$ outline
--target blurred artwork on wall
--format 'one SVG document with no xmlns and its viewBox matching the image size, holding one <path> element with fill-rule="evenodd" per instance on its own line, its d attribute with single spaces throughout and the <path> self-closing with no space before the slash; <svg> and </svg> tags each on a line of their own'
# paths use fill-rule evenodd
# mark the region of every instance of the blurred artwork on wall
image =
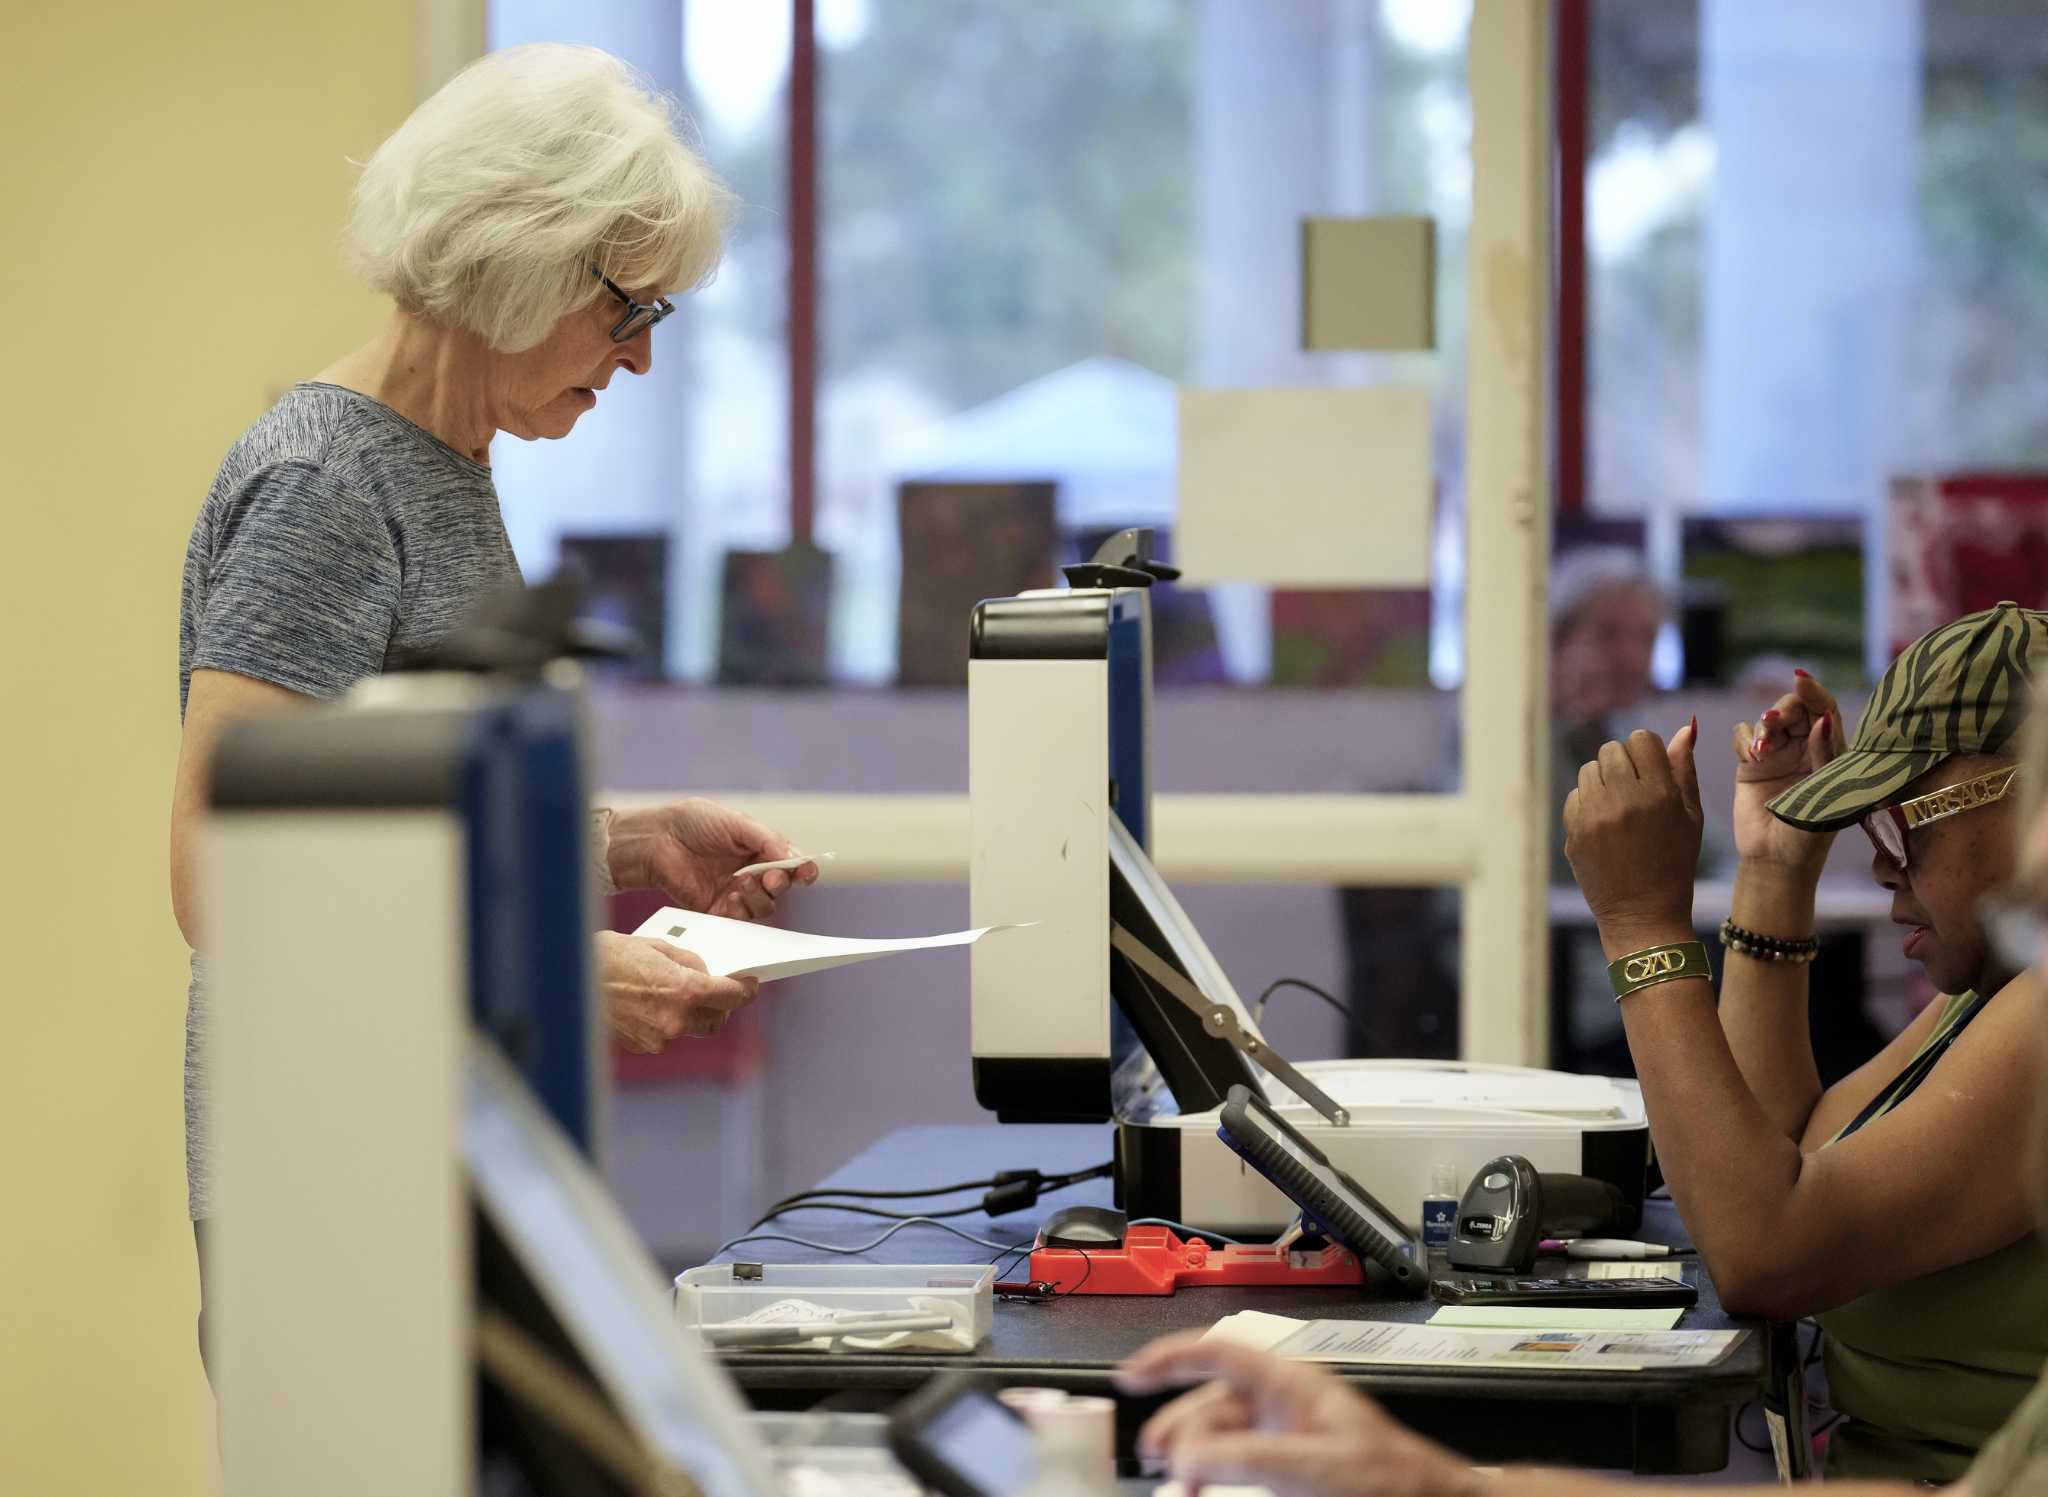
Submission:
<svg viewBox="0 0 2048 1497">
<path fill-rule="evenodd" d="M 664 677 L 667 654 L 667 584 L 669 545 L 666 534 L 650 532 L 595 535 L 563 535 L 558 542 L 562 570 L 579 576 L 586 588 L 584 613 L 629 632 L 639 647 L 632 661 L 594 664 L 593 670 L 611 679 L 658 680 Z"/>
<path fill-rule="evenodd" d="M 1852 518 L 1790 515 L 1688 519 L 1682 529 L 1688 682 L 1734 688 L 1752 679 L 1780 683 L 1795 665 L 1810 670 L 1839 691 L 1864 685 L 1864 540 L 1861 522 Z"/>
<path fill-rule="evenodd" d="M 966 684 L 970 618 L 974 605 L 983 600 L 1054 586 L 1057 553 L 1056 484 L 1050 480 L 1013 481 L 905 481 L 898 487 L 901 560 L 899 591 L 897 685 L 905 687 L 962 687 Z"/>
<path fill-rule="evenodd" d="M 1272 644 L 1271 685 L 1285 688 L 1428 687 L 1430 595 L 1427 589 L 1323 590 L 1275 589 L 1271 596 Z"/>
<path fill-rule="evenodd" d="M 1971 473 L 1898 478 L 1891 485 L 1887 518 L 1885 628 L 1890 656 L 1933 628 L 2007 600 L 2032 608 L 2048 607 L 2048 474 Z"/>
<path fill-rule="evenodd" d="M 723 686 L 805 687 L 825 685 L 829 678 L 828 631 L 833 579 L 831 555 L 813 545 L 799 544 L 780 551 L 731 551 L 726 554 L 722 579 L 717 682 Z"/>
</svg>

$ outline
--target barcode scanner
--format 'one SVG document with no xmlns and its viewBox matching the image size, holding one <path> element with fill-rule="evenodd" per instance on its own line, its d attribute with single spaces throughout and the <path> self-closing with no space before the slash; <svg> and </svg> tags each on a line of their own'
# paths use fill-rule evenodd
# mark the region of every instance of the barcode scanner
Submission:
<svg viewBox="0 0 2048 1497">
<path fill-rule="evenodd" d="M 1608 1182 L 1577 1174 L 1539 1173 L 1526 1158 L 1506 1154 L 1486 1163 L 1473 1177 L 1458 1205 L 1455 1233 L 1447 1255 L 1453 1267 L 1511 1274 L 1527 1274 L 1534 1267 L 1539 1242 L 1547 1237 L 1604 1235 L 1626 1230 L 1627 1207 L 1619 1188 Z"/>
</svg>

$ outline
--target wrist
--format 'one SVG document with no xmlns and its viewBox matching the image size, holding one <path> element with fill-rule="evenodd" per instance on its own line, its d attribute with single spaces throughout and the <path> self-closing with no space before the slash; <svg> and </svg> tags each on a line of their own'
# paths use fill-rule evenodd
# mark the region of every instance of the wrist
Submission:
<svg viewBox="0 0 2048 1497">
<path fill-rule="evenodd" d="M 652 839 L 645 824 L 645 813 L 601 811 L 598 819 L 605 837 L 601 861 L 616 890 L 636 890 L 652 887 L 647 873 Z"/>
<path fill-rule="evenodd" d="M 1616 917 L 1600 919 L 1597 926 L 1605 955 L 1610 962 L 1643 950 L 1699 939 L 1689 917 L 1672 915 L 1653 917 Z"/>
<path fill-rule="evenodd" d="M 1811 935 L 1814 924 L 1819 865 L 1803 870 L 1776 864 L 1745 860 L 1738 865 L 1731 900 L 1730 916 L 1738 926 L 1781 937 L 1796 938 Z"/>
</svg>

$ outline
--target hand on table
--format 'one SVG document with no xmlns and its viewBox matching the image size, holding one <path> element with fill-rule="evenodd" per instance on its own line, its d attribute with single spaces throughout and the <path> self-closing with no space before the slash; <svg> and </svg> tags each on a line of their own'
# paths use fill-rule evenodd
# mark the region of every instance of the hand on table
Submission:
<svg viewBox="0 0 2048 1497">
<path fill-rule="evenodd" d="M 1703 823 L 1694 757 L 1696 724 L 1687 724 L 1667 746 L 1655 733 L 1638 729 L 1625 743 L 1609 741 L 1596 759 L 1584 765 L 1564 808 L 1565 854 L 1603 937 L 1626 947 L 1639 933 L 1652 942 L 1672 939 L 1679 929 L 1690 931 L 1694 877 L 1700 849 Z"/>
<path fill-rule="evenodd" d="M 695 954 L 658 940 L 602 931 L 596 938 L 597 967 L 608 1024 L 623 1045 L 639 1053 L 656 1054 L 678 1036 L 705 1037 L 721 1031 L 732 1013 L 752 1002 L 759 990 L 756 978 L 711 977 Z"/>
<path fill-rule="evenodd" d="M 755 863 L 780 860 L 795 855 L 787 840 L 752 818 L 703 798 L 691 798 L 647 810 L 617 813 L 611 821 L 607 859 L 615 885 L 621 889 L 655 888 L 676 904 L 692 911 L 745 920 L 764 920 L 774 913 L 778 898 L 795 884 L 814 884 L 820 871 L 814 861 L 793 870 L 774 870 L 735 878 L 736 870 Z"/>
<path fill-rule="evenodd" d="M 1766 803 L 1836 757 L 1845 748 L 1839 708 L 1832 694 L 1816 679 L 1802 671 L 1795 675 L 1793 690 L 1780 697 L 1756 724 L 1738 723 L 1732 740 L 1737 761 L 1733 817 L 1737 855 L 1744 864 L 1759 865 L 1817 879 L 1833 840 L 1833 833 L 1817 834 L 1790 826 L 1769 813 Z"/>
<path fill-rule="evenodd" d="M 1147 1394 L 1190 1382 L 1204 1384 L 1161 1408 L 1144 1425 L 1136 1439 L 1139 1456 L 1161 1462 L 1195 1494 L 1204 1483 L 1264 1485 L 1279 1497 L 1460 1497 L 1482 1490 L 1482 1480 L 1459 1458 L 1406 1429 L 1327 1370 L 1247 1347 L 1187 1333 L 1162 1339 L 1139 1351 L 1118 1373 L 1118 1387 L 1127 1394 Z"/>
</svg>

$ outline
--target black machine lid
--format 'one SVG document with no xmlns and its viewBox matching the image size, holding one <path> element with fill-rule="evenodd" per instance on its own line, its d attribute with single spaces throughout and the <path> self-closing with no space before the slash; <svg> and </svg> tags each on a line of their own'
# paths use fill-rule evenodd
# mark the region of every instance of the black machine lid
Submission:
<svg viewBox="0 0 2048 1497">
<path fill-rule="evenodd" d="M 1156 1073 L 1183 1113 L 1203 1112 L 1222 1106 L 1232 1086 L 1242 1086 L 1263 1099 L 1258 1069 L 1233 1044 L 1206 1031 L 1201 1018 L 1122 955 L 1111 950 L 1111 992 L 1122 1021 L 1115 1035 L 1118 1097 L 1145 1090 Z M 1110 918 L 1188 980 L 1209 1000 L 1231 1006 L 1245 1031 L 1258 1031 L 1230 982 L 1152 862 L 1116 816 L 1110 816 Z"/>
</svg>

